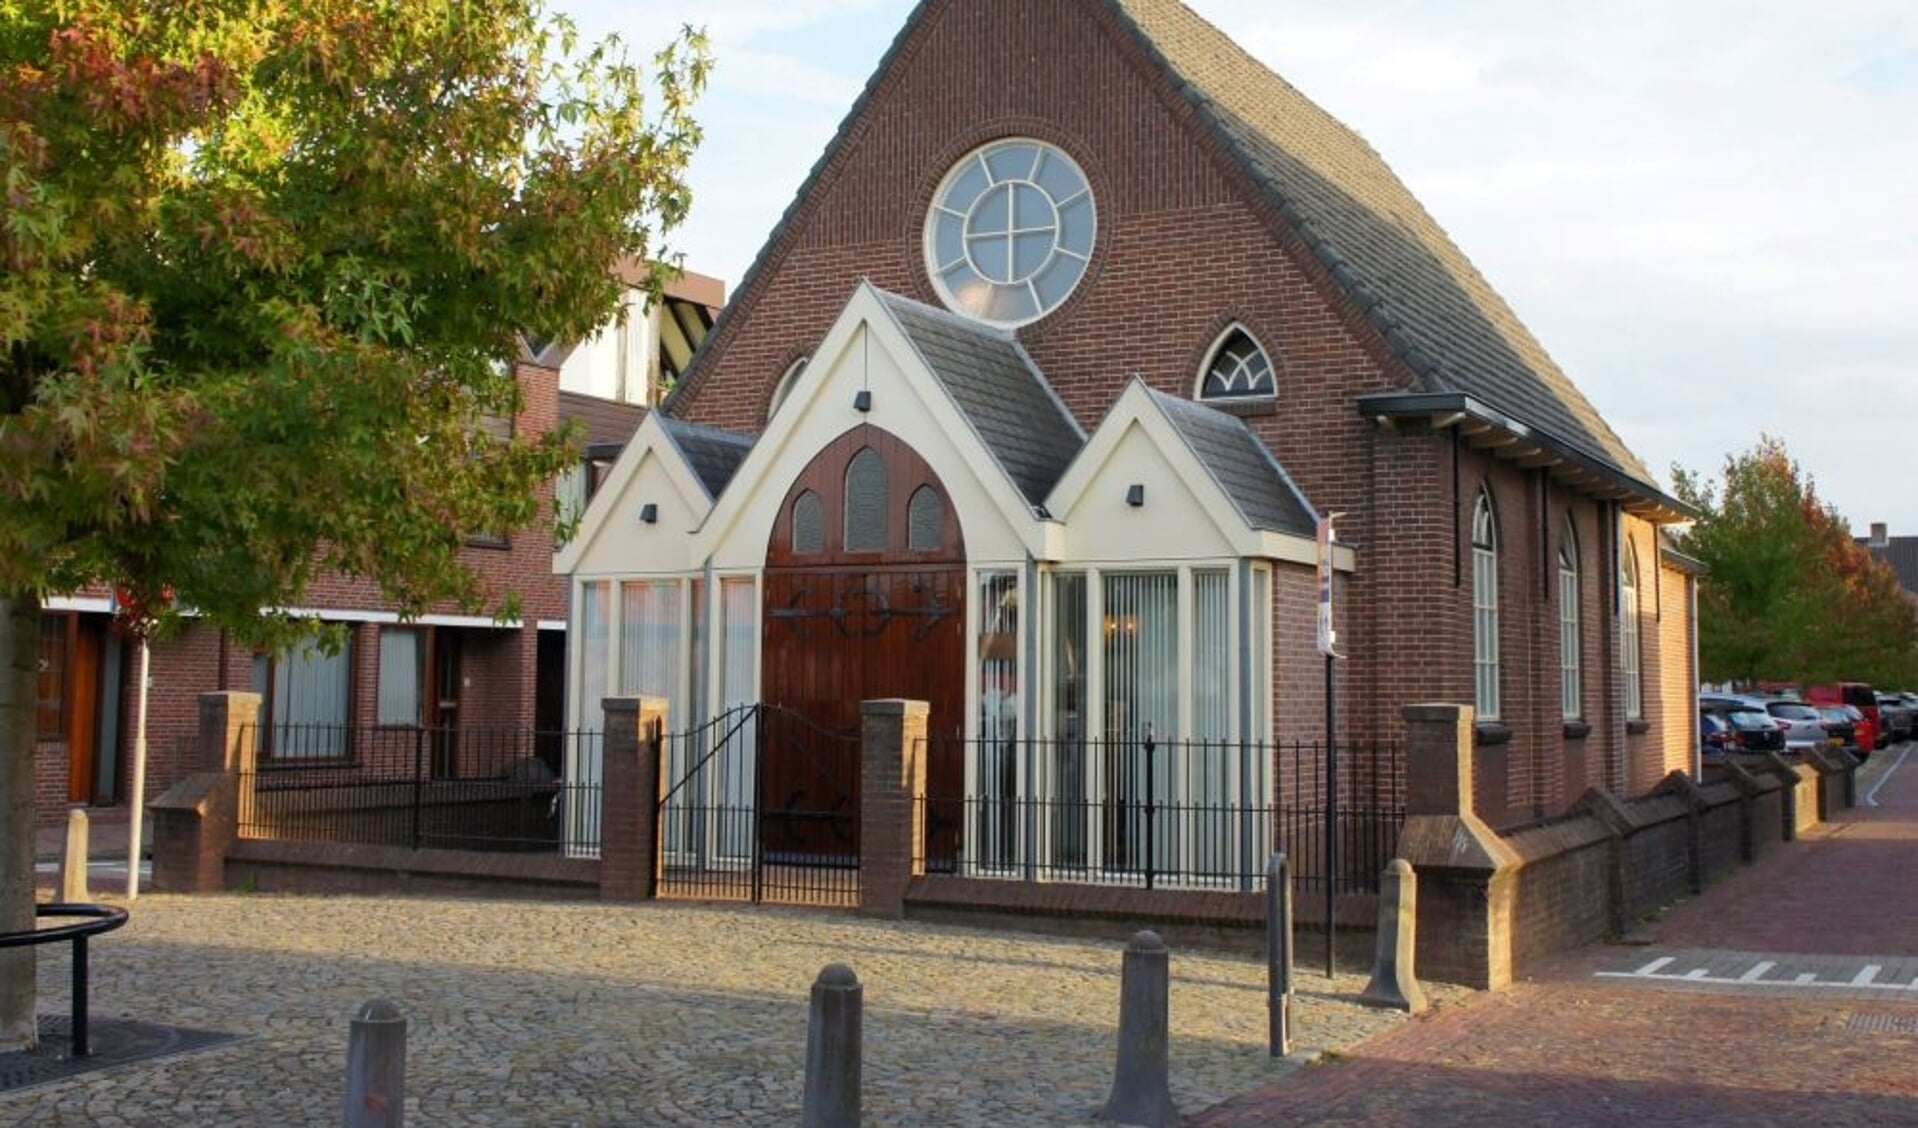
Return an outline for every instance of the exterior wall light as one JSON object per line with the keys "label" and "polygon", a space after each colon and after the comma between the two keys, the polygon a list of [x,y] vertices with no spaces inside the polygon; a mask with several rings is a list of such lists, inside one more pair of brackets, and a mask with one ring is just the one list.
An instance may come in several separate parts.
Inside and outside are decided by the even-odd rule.
{"label": "exterior wall light", "polygon": [[1129,486],[1126,496],[1126,505],[1135,508],[1143,507],[1145,498],[1145,485],[1136,483]]}
{"label": "exterior wall light", "polygon": [[658,520],[658,511],[656,503],[647,503],[641,506],[639,513],[639,522],[649,525],[656,524]]}
{"label": "exterior wall light", "polygon": [[872,405],[872,396],[869,389],[861,389],[856,393],[854,401],[855,410],[862,413],[870,412]]}

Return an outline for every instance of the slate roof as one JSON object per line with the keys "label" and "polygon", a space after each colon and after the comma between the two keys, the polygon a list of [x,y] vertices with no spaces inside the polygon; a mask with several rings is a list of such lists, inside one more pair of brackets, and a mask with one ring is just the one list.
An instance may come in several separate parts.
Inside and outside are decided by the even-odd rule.
{"label": "slate roof", "polygon": [[754,444],[754,438],[710,427],[673,419],[661,413],[659,419],[667,435],[679,449],[710,498],[716,499],[730,481]]}
{"label": "slate roof", "polygon": [[1243,420],[1207,406],[1147,388],[1150,396],[1252,529],[1293,533],[1310,537],[1315,535],[1317,515],[1269,449]]}
{"label": "slate roof", "polygon": [[1420,391],[1465,393],[1576,446],[1642,481],[1652,477],[1463,254],[1368,143],[1177,0],[1104,0],[1170,74],[1202,119],[1209,122],[1277,210],[1299,232],[1416,377]]}
{"label": "slate roof", "polygon": [[1859,542],[1866,545],[1874,555],[1890,564],[1896,574],[1901,587],[1918,596],[1918,536],[1897,537],[1889,537],[1885,545],[1872,545],[1867,538],[1859,538]]}
{"label": "slate roof", "polygon": [[558,393],[558,415],[563,420],[577,420],[581,424],[586,446],[590,448],[624,444],[629,440],[645,417],[646,408],[641,405],[606,399],[581,393],[563,390]]}
{"label": "slate roof", "polygon": [[1031,505],[1040,505],[1085,443],[1085,435],[1011,332],[999,329],[875,288],[877,295],[982,441]]}

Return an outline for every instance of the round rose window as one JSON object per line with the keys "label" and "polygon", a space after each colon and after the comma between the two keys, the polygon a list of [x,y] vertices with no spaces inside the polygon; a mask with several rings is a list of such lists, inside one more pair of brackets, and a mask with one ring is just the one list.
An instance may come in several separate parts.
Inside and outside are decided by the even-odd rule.
{"label": "round rose window", "polygon": [[951,309],[993,324],[1012,327],[1034,322],[1059,306],[1072,292],[1086,271],[1096,234],[1096,209],[1086,177],[1073,159],[1051,145],[1026,138],[992,142],[961,160],[941,183],[926,223],[925,236],[928,272],[941,298]]}

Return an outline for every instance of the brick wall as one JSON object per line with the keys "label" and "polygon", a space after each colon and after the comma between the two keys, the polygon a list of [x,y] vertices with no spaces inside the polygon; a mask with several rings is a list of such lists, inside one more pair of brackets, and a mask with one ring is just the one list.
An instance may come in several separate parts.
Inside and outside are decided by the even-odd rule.
{"label": "brick wall", "polygon": [[[1100,208],[1100,237],[1089,273],[1062,308],[1019,333],[1022,341],[1079,422],[1091,430],[1134,373],[1162,391],[1186,397],[1219,332],[1237,322],[1254,333],[1279,366],[1278,410],[1247,418],[1320,512],[1342,512],[1341,539],[1356,549],[1360,570],[1339,585],[1341,730],[1357,740],[1396,740],[1399,708],[1408,702],[1472,700],[1469,504],[1482,484],[1493,492],[1504,537],[1501,589],[1505,710],[1512,739],[1485,755],[1481,810],[1499,826],[1562,812],[1590,783],[1619,782],[1626,749],[1610,578],[1612,508],[1440,435],[1389,434],[1356,412],[1354,397],[1411,386],[1370,328],[1157,73],[1138,65],[1133,42],[1095,6],[999,0],[934,7],[761,259],[706,347],[700,371],[673,405],[682,417],[744,432],[759,431],[779,377],[824,335],[859,279],[938,305],[920,259],[924,210],[951,165],[981,143],[1015,134],[1063,146],[1086,171]],[[1275,624],[1274,735],[1285,741],[1322,735],[1323,688],[1309,624],[1281,612]],[[1578,531],[1587,736],[1567,739],[1560,710],[1556,551],[1568,513]],[[1662,774],[1661,732],[1633,739],[1646,787]],[[1285,608],[1295,576],[1282,574],[1276,607]],[[1650,562],[1650,526],[1635,522]]]}
{"label": "brick wall", "polygon": [[[521,599],[521,626],[513,628],[461,628],[465,640],[461,723],[529,730],[533,724],[538,620],[563,621],[567,615],[567,583],[552,574],[552,487],[541,487],[540,516],[531,527],[510,537],[505,547],[467,546],[461,558],[481,578],[492,602],[512,591]],[[189,622],[177,636],[152,645],[146,793],[151,800],[192,771],[200,692],[252,688],[253,652],[217,629]],[[318,576],[298,605],[339,620],[389,609],[372,582],[328,573]],[[357,623],[350,626],[352,697],[349,718],[356,725],[372,725],[377,717],[379,624]],[[516,433],[529,436],[549,433],[558,423],[557,372],[522,363],[515,369],[523,390],[522,409],[515,422]],[[36,821],[49,826],[65,816],[68,767],[66,745],[41,743],[36,749]],[[130,643],[122,646],[117,795],[124,796],[129,776],[134,727],[136,652]],[[428,614],[459,615],[463,610],[449,603],[429,607]],[[73,594],[104,599],[108,590],[96,588]]]}

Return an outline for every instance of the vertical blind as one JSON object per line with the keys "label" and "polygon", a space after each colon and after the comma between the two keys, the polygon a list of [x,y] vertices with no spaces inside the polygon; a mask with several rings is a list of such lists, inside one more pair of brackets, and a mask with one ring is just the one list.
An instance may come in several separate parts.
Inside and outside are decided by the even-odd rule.
{"label": "vertical blind", "polygon": [[380,631],[377,707],[378,723],[382,725],[416,725],[421,723],[421,689],[423,669],[422,631],[398,627],[383,627]]}
{"label": "vertical blind", "polygon": [[609,581],[583,584],[580,611],[581,637],[581,696],[576,727],[599,732],[604,728],[603,700],[608,690],[606,675],[610,655],[608,651],[611,615]]}
{"label": "vertical blind", "polygon": [[623,695],[662,697],[678,708],[681,664],[682,602],[680,581],[673,579],[622,583],[620,690]]}

